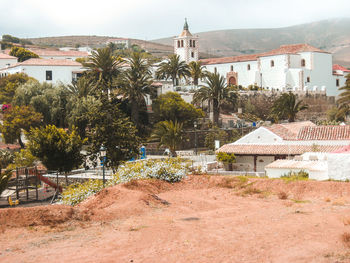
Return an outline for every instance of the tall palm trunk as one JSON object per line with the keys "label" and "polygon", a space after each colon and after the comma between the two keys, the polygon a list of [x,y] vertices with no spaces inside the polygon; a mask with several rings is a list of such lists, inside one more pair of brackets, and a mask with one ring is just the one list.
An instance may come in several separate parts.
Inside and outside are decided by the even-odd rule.
{"label": "tall palm trunk", "polygon": [[218,127],[219,123],[219,103],[217,99],[213,99],[213,121]]}
{"label": "tall palm trunk", "polygon": [[134,123],[135,123],[136,127],[140,126],[139,125],[139,110],[138,106],[139,107],[138,103],[134,100],[129,102],[131,102],[131,118]]}

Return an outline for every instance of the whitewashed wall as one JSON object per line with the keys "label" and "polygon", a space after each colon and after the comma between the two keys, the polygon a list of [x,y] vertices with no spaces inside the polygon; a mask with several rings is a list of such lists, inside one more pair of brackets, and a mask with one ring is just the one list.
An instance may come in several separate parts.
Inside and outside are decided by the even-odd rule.
{"label": "whitewashed wall", "polygon": [[[65,84],[70,84],[72,81],[73,73],[71,72],[76,71],[83,69],[79,66],[26,66],[20,65],[22,66],[19,66],[0,71],[0,74],[4,72],[6,72],[9,74],[20,73],[24,73],[28,75],[29,76],[34,78],[40,82],[56,83],[61,82]],[[52,81],[46,80],[46,71],[52,71]]]}
{"label": "whitewashed wall", "polygon": [[0,59],[0,69],[5,68],[8,66],[13,65],[17,63],[17,58],[13,58],[15,59]]}
{"label": "whitewashed wall", "polygon": [[264,144],[268,145],[275,144],[281,144],[283,141],[283,139],[264,127],[259,127],[259,128],[246,135],[233,143],[231,144]]}
{"label": "whitewashed wall", "polygon": [[327,156],[328,170],[328,175],[330,179],[339,180],[350,180],[350,154],[342,154],[339,153],[335,154],[328,154]]}

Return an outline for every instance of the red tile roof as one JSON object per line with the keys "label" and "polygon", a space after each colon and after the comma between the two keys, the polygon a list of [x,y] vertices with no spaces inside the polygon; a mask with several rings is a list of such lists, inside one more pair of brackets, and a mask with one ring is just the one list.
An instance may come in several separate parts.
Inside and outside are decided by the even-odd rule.
{"label": "red tile roof", "polygon": [[329,53],[327,52],[322,50],[314,47],[307,44],[293,44],[291,45],[283,45],[278,48],[264,53],[248,55],[231,57],[219,58],[215,58],[205,59],[201,60],[204,65],[217,64],[232,63],[237,62],[248,61],[252,61],[257,60],[258,57],[273,56],[277,55],[290,54],[296,54],[304,52],[310,52]]}
{"label": "red tile roof", "polygon": [[89,52],[71,50],[69,51],[56,50],[38,49],[29,49],[33,52],[39,56],[50,56],[55,57],[53,56],[60,57],[85,57],[89,56]]}
{"label": "red tile roof", "polygon": [[350,70],[337,64],[334,64],[333,67],[333,71],[339,71],[337,70],[345,72],[350,72]]}
{"label": "red tile roof", "polygon": [[[313,145],[253,145],[255,144],[247,145],[243,145],[227,144],[219,148],[217,152],[226,152],[233,153],[237,155],[298,155],[302,154],[306,152],[311,152],[315,149]],[[317,145],[317,150],[320,152],[332,152],[340,149],[344,146],[335,145],[337,146],[331,145]]]}
{"label": "red tile roof", "polygon": [[17,57],[11,56],[7,54],[3,53],[0,53],[0,59],[17,59]]}
{"label": "red tile roof", "polygon": [[350,125],[342,125],[334,126],[328,125],[330,126],[315,126],[303,127],[300,131],[297,138],[299,140],[309,140],[307,141],[314,140],[350,140]]}
{"label": "red tile roof", "polygon": [[310,121],[305,121],[301,122],[296,122],[281,124],[275,124],[269,127],[264,127],[266,128],[280,137],[285,140],[296,140],[298,139],[298,135],[300,131],[303,127],[311,127],[316,126],[315,124]]}
{"label": "red tile roof", "polygon": [[6,150],[6,149],[10,150],[14,150],[22,148],[19,146],[21,145],[15,144],[7,144],[0,142],[0,149],[2,150]]}
{"label": "red tile roof", "polygon": [[334,153],[345,153],[350,154],[350,145],[346,146],[338,150],[333,152]]}
{"label": "red tile roof", "polygon": [[36,58],[32,58],[23,62],[17,63],[9,67],[10,68],[23,65],[28,66],[78,66],[82,67],[82,64],[75,61],[70,60],[66,59],[44,59]]}

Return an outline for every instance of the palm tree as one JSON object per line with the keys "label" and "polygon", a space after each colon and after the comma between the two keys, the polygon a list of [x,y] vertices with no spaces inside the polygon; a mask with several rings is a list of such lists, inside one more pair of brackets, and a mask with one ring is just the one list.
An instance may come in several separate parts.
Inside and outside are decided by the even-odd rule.
{"label": "palm tree", "polygon": [[350,73],[348,76],[347,74],[347,79],[344,87],[342,87],[338,90],[340,90],[343,92],[339,95],[339,99],[337,100],[338,106],[338,112],[336,116],[337,118],[346,120],[346,116],[350,114]]}
{"label": "palm tree", "polygon": [[190,75],[193,81],[193,83],[196,87],[198,84],[198,80],[203,78],[206,76],[207,72],[205,69],[205,66],[202,66],[201,61],[195,62],[197,61],[193,61],[189,63],[189,65]]}
{"label": "palm tree", "polygon": [[178,55],[174,54],[169,56],[168,60],[165,62],[160,63],[158,70],[156,72],[156,77],[159,79],[169,79],[169,77],[172,81],[173,85],[178,85],[178,81],[179,79],[188,77],[190,74],[189,68],[187,64],[183,61],[180,61],[180,57]]}
{"label": "palm tree", "polygon": [[139,108],[145,101],[145,97],[151,93],[152,78],[149,64],[142,53],[134,52],[131,55],[130,59],[126,60],[129,67],[126,71],[122,73],[120,83],[120,88],[118,92],[128,99],[131,106],[131,118],[137,127],[139,124]]}
{"label": "palm tree", "polygon": [[93,93],[95,89],[94,85],[91,82],[87,77],[82,77],[78,79],[78,81],[72,83],[71,85],[65,86],[67,92],[71,97],[78,98],[84,98],[90,95],[93,95]]}
{"label": "palm tree", "polygon": [[88,74],[97,87],[101,87],[103,92],[108,93],[113,87],[114,79],[119,75],[120,71],[120,64],[122,63],[122,59],[118,57],[113,56],[113,54],[110,48],[107,47],[102,49],[98,49],[97,51],[93,51],[89,57],[87,62],[83,63],[84,67],[88,69]]}
{"label": "palm tree", "polygon": [[219,120],[220,106],[221,108],[222,103],[230,97],[230,91],[227,86],[225,78],[218,73],[211,73],[207,73],[206,82],[205,80],[206,85],[197,90],[194,95],[193,99],[193,103],[205,101],[208,101],[209,107],[210,109],[210,104],[212,105],[213,115],[213,121],[217,127],[218,126]]}
{"label": "palm tree", "polygon": [[152,139],[155,139],[160,141],[159,146],[165,146],[169,148],[171,152],[172,156],[176,156],[176,150],[182,141],[183,129],[183,124],[179,122],[175,121],[176,122],[170,121],[163,121],[158,123],[157,123],[153,132],[151,136]]}
{"label": "palm tree", "polygon": [[296,117],[297,113],[303,110],[308,109],[308,105],[304,104],[302,100],[301,100],[297,102],[297,98],[295,94],[294,94],[290,92],[288,93],[283,93],[274,103],[271,110],[271,115],[276,117],[277,119],[281,119],[288,118],[289,123],[290,122],[294,122]]}

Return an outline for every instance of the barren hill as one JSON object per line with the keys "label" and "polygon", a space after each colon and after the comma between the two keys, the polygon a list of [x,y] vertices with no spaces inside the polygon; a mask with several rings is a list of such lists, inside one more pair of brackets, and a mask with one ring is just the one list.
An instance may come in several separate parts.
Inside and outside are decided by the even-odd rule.
{"label": "barren hill", "polygon": [[[95,48],[104,46],[108,39],[115,38],[108,36],[58,36],[56,37],[28,38],[32,43],[36,45],[48,47],[66,47],[85,46],[89,46]],[[165,56],[173,52],[173,47],[169,45],[161,44],[153,42],[135,39],[130,39],[131,44],[136,44],[155,55],[160,56]]]}
{"label": "barren hill", "polygon": [[[255,53],[263,52],[273,49],[285,44],[306,43],[333,53],[334,55],[334,62],[350,67],[350,18],[335,19],[326,20],[305,24],[282,28],[268,29],[235,29],[215,31],[196,33],[200,38],[200,51],[207,53],[213,56],[230,56]],[[172,38],[156,39],[154,42],[168,45],[172,45]]]}

